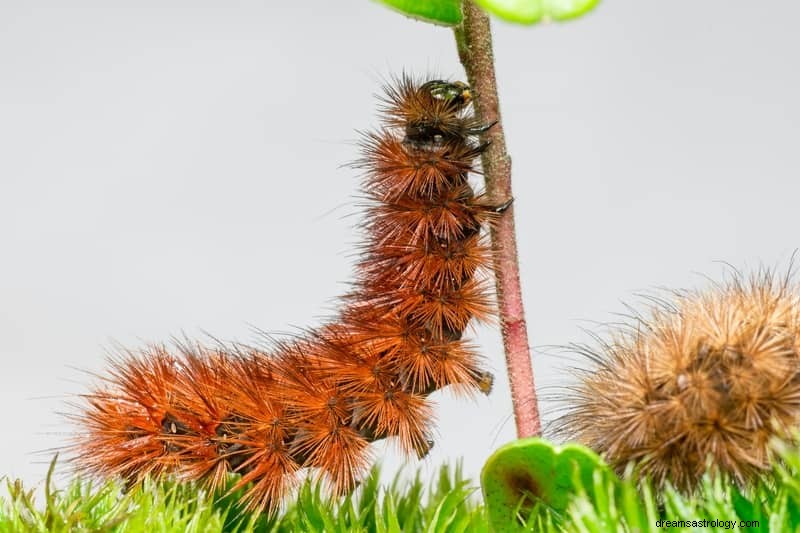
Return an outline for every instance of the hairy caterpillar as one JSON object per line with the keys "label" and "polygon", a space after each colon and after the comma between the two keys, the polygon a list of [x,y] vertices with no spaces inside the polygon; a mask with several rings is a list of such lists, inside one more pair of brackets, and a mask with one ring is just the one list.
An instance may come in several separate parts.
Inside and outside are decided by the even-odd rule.
{"label": "hairy caterpillar", "polygon": [[351,491],[369,463],[368,443],[395,436],[403,450],[422,458],[430,451],[433,416],[428,394],[450,385],[463,394],[490,391],[493,377],[482,369],[479,355],[462,336],[469,322],[491,317],[492,299],[479,271],[490,265],[490,250],[480,229],[508,205],[489,206],[467,181],[485,147],[476,138],[492,125],[482,124],[470,113],[471,92],[464,83],[438,80],[419,82],[405,75],[386,88],[381,107],[382,127],[362,138],[362,158],[355,164],[365,172],[364,192],[370,202],[362,229],[365,235],[353,290],[343,298],[340,315],[322,326],[278,343],[270,350],[239,346],[207,348],[193,343],[179,344],[175,354],[160,345],[117,357],[100,387],[88,394],[76,418],[82,429],[73,446],[77,467],[103,477],[121,477],[133,484],[146,475],[174,474],[186,479],[201,480],[212,490],[220,486],[229,471],[242,474],[235,490],[246,485],[245,502],[253,510],[274,510],[292,486],[300,469],[315,468],[326,476],[334,493]]}
{"label": "hairy caterpillar", "polygon": [[577,346],[578,351],[593,363],[589,369],[579,373],[580,381],[564,399],[570,403],[570,410],[558,422],[556,434],[585,444],[603,455],[621,474],[631,462],[637,463],[637,474],[660,487],[667,482],[686,493],[697,489],[705,473],[723,474],[743,487],[760,479],[772,468],[771,447],[775,439],[797,441],[794,435],[800,415],[800,286],[791,279],[791,269],[784,278],[769,270],[761,270],[748,278],[737,272],[727,283],[718,283],[703,291],[677,291],[668,299],[652,298],[648,312],[635,317],[637,322],[615,329],[610,339],[596,346]]}

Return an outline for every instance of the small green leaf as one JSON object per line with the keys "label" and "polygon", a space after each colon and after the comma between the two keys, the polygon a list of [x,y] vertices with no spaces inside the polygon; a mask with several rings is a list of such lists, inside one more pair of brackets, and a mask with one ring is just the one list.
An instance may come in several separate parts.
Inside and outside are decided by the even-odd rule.
{"label": "small green leaf", "polygon": [[533,515],[547,511],[564,514],[571,497],[582,490],[590,491],[593,486],[593,477],[596,471],[611,472],[604,463],[594,452],[576,443],[557,446],[538,438],[528,438],[509,443],[496,451],[487,461],[482,470],[481,483],[491,525],[496,532],[516,531],[521,510],[522,519],[529,521],[538,519]]}
{"label": "small green leaf", "polygon": [[563,21],[579,17],[591,10],[598,4],[600,0],[473,0],[483,9],[503,19],[513,22],[524,24],[533,24],[552,20]]}
{"label": "small green leaf", "polygon": [[460,24],[462,19],[461,4],[461,0],[376,0],[379,2],[405,14],[413,18],[436,24],[447,26],[454,26]]}

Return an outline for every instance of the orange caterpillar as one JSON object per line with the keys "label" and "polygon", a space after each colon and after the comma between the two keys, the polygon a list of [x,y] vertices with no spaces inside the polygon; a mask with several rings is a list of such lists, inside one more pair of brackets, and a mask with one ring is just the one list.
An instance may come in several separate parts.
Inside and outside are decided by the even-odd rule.
{"label": "orange caterpillar", "polygon": [[429,393],[451,385],[460,393],[490,392],[493,376],[481,369],[479,355],[461,336],[471,319],[487,319],[492,311],[491,295],[477,272],[490,264],[490,251],[480,229],[508,205],[489,207],[467,182],[485,145],[475,139],[492,125],[482,125],[469,113],[470,89],[463,83],[437,80],[421,83],[404,76],[386,90],[382,103],[382,128],[364,137],[359,167],[365,171],[364,192],[370,200],[354,290],[343,298],[343,309],[336,319],[297,338],[281,341],[269,352],[250,347],[209,348],[188,344],[179,345],[176,355],[159,346],[116,358],[100,389],[84,396],[85,404],[76,417],[82,429],[73,446],[77,467],[102,477],[120,477],[133,484],[146,475],[171,474],[205,483],[211,489],[219,488],[230,471],[242,474],[235,488],[246,487],[245,502],[253,511],[275,510],[303,468],[313,468],[325,475],[335,495],[352,490],[369,464],[368,444],[382,438],[397,437],[402,450],[422,458],[430,450],[433,418]]}

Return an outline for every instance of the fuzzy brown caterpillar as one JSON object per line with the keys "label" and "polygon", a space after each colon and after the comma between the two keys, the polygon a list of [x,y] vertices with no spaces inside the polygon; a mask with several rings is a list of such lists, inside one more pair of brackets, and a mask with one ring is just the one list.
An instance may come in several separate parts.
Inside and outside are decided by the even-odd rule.
{"label": "fuzzy brown caterpillar", "polygon": [[242,475],[235,489],[246,486],[245,503],[254,510],[274,510],[293,485],[300,470],[314,467],[326,476],[334,493],[351,491],[369,464],[369,443],[395,436],[403,450],[422,458],[430,450],[433,415],[429,394],[448,385],[462,393],[489,392],[492,381],[474,347],[461,337],[470,321],[487,319],[492,313],[492,297],[479,271],[488,269],[491,253],[481,229],[502,209],[489,207],[468,183],[484,146],[476,138],[492,125],[480,124],[470,113],[471,90],[463,83],[438,80],[419,82],[404,75],[387,88],[382,103],[382,128],[364,137],[359,167],[365,171],[364,193],[370,201],[363,226],[364,238],[353,291],[343,298],[340,314],[325,325],[277,344],[270,350],[245,347],[208,348],[188,343],[179,346],[176,354],[157,346],[115,359],[100,388],[88,394],[76,418],[82,428],[73,447],[77,466],[102,477],[122,477],[132,484],[147,475],[172,474],[217,488],[231,471]]}
{"label": "fuzzy brown caterpillar", "polygon": [[688,493],[696,488],[705,473],[723,473],[741,485],[751,484],[771,469],[771,440],[792,438],[800,419],[800,286],[769,271],[763,271],[747,280],[737,273],[731,281],[702,292],[676,292],[671,301],[655,299],[649,314],[638,317],[638,322],[618,331],[598,349],[584,346],[579,350],[593,362],[567,397],[569,411],[558,423],[557,433],[585,444],[602,454],[621,474],[629,463],[638,463],[638,472],[660,486],[666,482]]}

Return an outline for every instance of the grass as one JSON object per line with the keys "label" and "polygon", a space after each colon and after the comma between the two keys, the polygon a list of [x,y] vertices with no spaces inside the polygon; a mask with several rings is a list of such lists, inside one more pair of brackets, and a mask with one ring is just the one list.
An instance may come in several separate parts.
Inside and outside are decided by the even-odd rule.
{"label": "grass", "polygon": [[[404,482],[400,476],[387,486],[381,486],[378,467],[374,468],[354,494],[335,502],[328,498],[320,484],[305,482],[280,515],[274,517],[249,515],[236,505],[237,494],[215,498],[190,483],[183,484],[168,480],[147,481],[140,487],[126,493],[118,482],[96,484],[76,478],[63,490],[53,490],[51,480],[55,459],[45,485],[43,501],[36,501],[32,490],[26,490],[19,481],[5,480],[8,496],[0,498],[0,532],[142,532],[155,533],[182,532],[345,532],[386,533],[411,532],[490,532],[486,509],[478,496],[476,485],[463,478],[460,467],[442,467],[433,482],[424,483],[419,474]],[[777,532],[800,531],[800,452],[784,448],[781,453],[783,460],[760,485],[744,491],[720,478],[705,478],[696,494],[688,497],[669,487],[657,494],[649,485],[639,486],[629,478],[622,480],[596,472],[591,491],[578,490],[564,513],[556,513],[540,504],[526,527],[501,523],[493,530],[499,532],[525,530],[551,533],[562,531],[585,533],[714,531]],[[658,520],[685,522],[657,526]]]}
{"label": "grass", "polygon": [[657,493],[648,482],[638,483],[628,474],[621,480],[598,470],[594,471],[592,491],[579,490],[573,497],[566,511],[560,515],[540,506],[529,520],[528,530],[549,532],[562,531],[588,533],[709,532],[735,531],[746,532],[800,532],[800,450],[776,445],[780,461],[774,464],[772,472],[764,476],[757,485],[743,489],[721,477],[712,478],[706,475],[695,493],[690,496],[681,493],[668,484]]}
{"label": "grass", "polygon": [[119,483],[112,482],[96,485],[87,480],[75,479],[62,491],[53,490],[51,480],[55,460],[51,465],[46,483],[43,505],[37,505],[32,491],[26,490],[19,481],[6,480],[8,497],[0,499],[0,532],[132,532],[165,533],[262,532],[318,532],[355,531],[368,533],[431,532],[441,531],[464,532],[489,531],[484,508],[479,503],[474,486],[464,479],[460,468],[442,467],[435,481],[426,486],[418,475],[412,480],[404,483],[399,475],[388,487],[381,487],[379,468],[373,468],[356,493],[337,502],[327,498],[320,484],[306,481],[283,512],[275,517],[250,515],[237,505],[237,494],[214,498],[191,483],[179,483],[169,480],[147,481],[140,487],[126,493]]}

